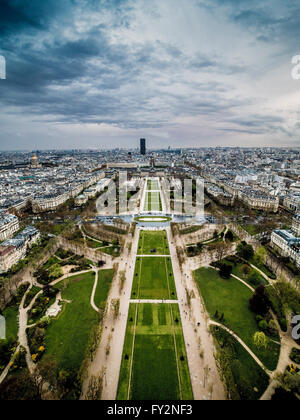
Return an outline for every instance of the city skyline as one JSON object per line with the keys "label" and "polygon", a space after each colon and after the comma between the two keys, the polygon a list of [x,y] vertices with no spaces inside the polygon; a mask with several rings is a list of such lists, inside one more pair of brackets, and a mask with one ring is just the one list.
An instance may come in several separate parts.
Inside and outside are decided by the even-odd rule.
{"label": "city skyline", "polygon": [[292,78],[292,58],[300,53],[297,43],[299,32],[299,6],[295,0],[289,0],[283,5],[278,1],[253,1],[250,6],[243,0],[216,0],[210,1],[190,0],[183,5],[177,0],[135,2],[131,0],[95,2],[91,0],[59,2],[52,0],[45,4],[35,1],[6,1],[2,2],[0,22],[0,53],[6,60],[6,80],[0,80],[1,127],[0,150],[23,150],[123,148],[131,142],[145,136],[153,149],[170,146],[176,148],[230,146],[255,147],[259,146],[296,147],[300,146],[299,117],[300,81]]}
{"label": "city skyline", "polygon": [[198,400],[296,400],[299,394],[300,364],[300,298],[299,287],[300,253],[300,150],[264,148],[249,149],[227,148],[179,150],[170,148],[143,155],[145,143],[141,140],[141,149],[130,153],[126,150],[0,153],[0,320],[5,329],[0,331],[0,400],[92,400],[113,401],[114,407],[121,409],[118,401],[128,401],[128,406],[155,401],[189,401],[190,410],[196,409]]}

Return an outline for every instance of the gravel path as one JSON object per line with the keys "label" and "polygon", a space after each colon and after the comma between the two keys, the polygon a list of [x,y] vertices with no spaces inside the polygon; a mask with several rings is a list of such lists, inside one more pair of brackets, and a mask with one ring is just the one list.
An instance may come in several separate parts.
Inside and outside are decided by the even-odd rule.
{"label": "gravel path", "polygon": [[[193,391],[195,400],[226,400],[226,395],[225,390],[219,374],[214,355],[215,349],[212,336],[209,330],[209,325],[205,310],[201,302],[198,290],[192,275],[191,268],[187,262],[180,268],[177,256],[175,242],[169,227],[167,230],[176,286],[179,303],[182,325],[185,341]],[[191,295],[195,296],[191,300],[191,305],[188,307],[186,287]]]}

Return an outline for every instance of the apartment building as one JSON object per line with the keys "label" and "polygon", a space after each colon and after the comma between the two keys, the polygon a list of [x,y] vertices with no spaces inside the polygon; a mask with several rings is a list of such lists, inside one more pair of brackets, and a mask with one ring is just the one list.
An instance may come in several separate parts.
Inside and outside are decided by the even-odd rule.
{"label": "apartment building", "polygon": [[18,217],[13,215],[9,214],[0,213],[0,241],[3,241],[10,238],[14,235],[15,232],[19,230],[19,222]]}
{"label": "apartment building", "polygon": [[14,246],[7,246],[5,247],[0,245],[0,273],[4,273],[8,271],[17,261],[17,255],[16,250]]}
{"label": "apartment building", "polygon": [[61,193],[59,192],[55,192],[39,196],[34,198],[32,202],[32,207],[33,213],[37,213],[56,210],[59,206],[65,203],[70,197],[70,193],[69,193],[65,191]]}
{"label": "apartment building", "polygon": [[300,216],[299,214],[294,217],[292,226],[292,230],[276,230],[272,232],[271,239],[271,243],[280,253],[283,257],[289,257],[300,269]]}
{"label": "apartment building", "polygon": [[297,213],[300,209],[300,194],[296,194],[292,195],[290,194],[286,196],[285,196],[283,200],[283,207],[287,210],[293,213]]}
{"label": "apartment building", "polygon": [[231,194],[225,191],[221,188],[213,184],[206,183],[205,185],[205,189],[206,193],[210,196],[220,204],[226,206],[232,207],[234,204],[234,196]]}
{"label": "apartment building", "polygon": [[40,239],[40,233],[35,227],[29,226],[17,235],[15,238],[4,241],[0,246],[0,273],[5,273],[22,259],[25,258],[28,250],[30,248]]}
{"label": "apartment building", "polygon": [[255,190],[255,191],[251,190],[251,191],[244,192],[240,192],[239,197],[249,208],[256,210],[270,211],[275,213],[278,211],[279,205],[279,198],[277,197],[272,197],[264,194],[259,191]]}

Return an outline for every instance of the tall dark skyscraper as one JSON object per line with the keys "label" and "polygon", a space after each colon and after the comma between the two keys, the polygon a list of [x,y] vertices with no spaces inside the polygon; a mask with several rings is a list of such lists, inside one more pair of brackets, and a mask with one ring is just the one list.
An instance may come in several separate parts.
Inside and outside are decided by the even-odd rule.
{"label": "tall dark skyscraper", "polygon": [[141,155],[146,155],[146,139],[140,139],[140,151]]}

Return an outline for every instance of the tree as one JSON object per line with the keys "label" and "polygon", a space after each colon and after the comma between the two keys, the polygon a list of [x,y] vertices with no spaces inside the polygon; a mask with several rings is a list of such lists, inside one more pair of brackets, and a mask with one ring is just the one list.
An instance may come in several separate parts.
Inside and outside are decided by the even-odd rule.
{"label": "tree", "polygon": [[114,239],[112,242],[113,245],[117,247],[118,245],[119,247],[119,240],[118,239]]}
{"label": "tree", "polygon": [[57,384],[57,368],[56,359],[52,355],[46,354],[45,355],[42,359],[39,364],[39,372],[43,379],[47,381],[51,386],[55,388]]}
{"label": "tree", "polygon": [[112,311],[114,319],[116,320],[119,316],[120,312],[120,299],[112,299],[111,304]]}
{"label": "tree", "polygon": [[200,252],[202,250],[203,246],[204,245],[200,242],[198,243],[197,244],[197,248]]}
{"label": "tree", "polygon": [[255,255],[255,259],[258,263],[262,264],[265,264],[266,260],[268,254],[266,248],[262,246],[261,246],[256,250]]}
{"label": "tree", "polygon": [[287,371],[283,374],[280,374],[276,375],[275,379],[276,379],[284,390],[288,392],[294,392],[298,394],[300,393],[300,372],[295,373],[291,373]]}
{"label": "tree", "polygon": [[268,327],[268,324],[266,320],[264,319],[259,322],[259,326],[260,330],[265,331],[267,331]]}
{"label": "tree", "polygon": [[187,250],[188,255],[195,255],[195,247],[191,246],[189,246]]}
{"label": "tree", "polygon": [[267,349],[268,344],[268,340],[266,336],[263,332],[256,332],[253,337],[254,345],[259,349]]}
{"label": "tree", "polygon": [[265,286],[261,285],[256,290],[253,296],[249,301],[250,305],[250,309],[255,313],[263,316],[263,315],[267,314],[271,306],[270,302],[266,294]]}
{"label": "tree", "polygon": [[54,264],[49,270],[49,278],[52,279],[56,279],[62,276],[63,274],[62,268],[61,268],[59,264]]}
{"label": "tree", "polygon": [[272,319],[269,321],[269,325],[268,326],[270,330],[274,331],[278,331],[278,327],[276,321],[273,319]]}
{"label": "tree", "polygon": [[124,288],[124,287],[126,280],[126,271],[121,271],[119,274],[119,293],[121,294]]}
{"label": "tree", "polygon": [[225,239],[231,241],[229,242],[233,242],[234,238],[234,236],[232,232],[232,231],[229,230],[226,234],[225,237]]}
{"label": "tree", "polygon": [[252,258],[253,258],[254,254],[254,250],[252,246],[245,243],[242,243],[238,245],[237,250],[237,254],[242,258],[248,260]]}
{"label": "tree", "polygon": [[246,264],[245,263],[242,267],[242,271],[243,273],[246,277],[250,274],[252,270],[250,266]]}
{"label": "tree", "polygon": [[248,277],[249,282],[254,286],[256,287],[262,283],[262,282],[261,278],[260,278],[258,273],[254,272]]}
{"label": "tree", "polygon": [[221,264],[220,265],[220,276],[226,279],[229,279],[231,275],[232,271],[232,266],[228,264],[223,263]]}
{"label": "tree", "polygon": [[227,245],[223,242],[219,243],[218,243],[214,246],[214,250],[216,253],[216,257],[217,255],[218,260],[222,260],[225,257],[228,250],[228,245]]}
{"label": "tree", "polygon": [[7,400],[15,401],[16,400],[40,400],[41,398],[38,387],[36,386],[29,373],[28,370],[23,370],[20,374],[16,375],[12,375],[8,376],[8,378],[4,380],[0,387],[0,400],[4,401]]}

